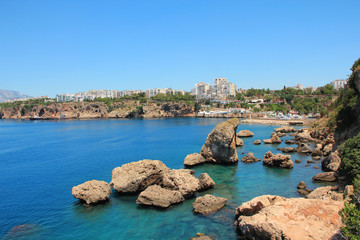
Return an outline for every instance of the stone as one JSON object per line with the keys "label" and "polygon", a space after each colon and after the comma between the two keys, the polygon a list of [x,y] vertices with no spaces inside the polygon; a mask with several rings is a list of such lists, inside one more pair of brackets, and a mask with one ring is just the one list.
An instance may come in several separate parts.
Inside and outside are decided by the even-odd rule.
{"label": "stone", "polygon": [[241,216],[251,216],[258,213],[259,212],[264,208],[272,205],[280,201],[284,201],[285,199],[284,197],[271,195],[262,195],[242,204],[237,208],[236,207],[235,214],[236,218],[240,217]]}
{"label": "stone", "polygon": [[321,187],[314,189],[311,193],[306,196],[306,198],[310,199],[314,199],[329,200],[342,201],[343,199],[343,194],[336,192],[332,186],[328,186],[324,187]]}
{"label": "stone", "polygon": [[297,131],[294,127],[284,126],[283,127],[277,128],[274,129],[274,131],[278,133],[278,132],[283,133],[297,132]]}
{"label": "stone", "polygon": [[215,240],[214,238],[204,235],[206,234],[201,233],[197,233],[197,237],[190,238],[190,240]]}
{"label": "stone", "polygon": [[236,136],[241,138],[244,137],[250,137],[254,136],[254,133],[248,130],[243,130],[239,131],[236,135]]}
{"label": "stone", "polygon": [[305,164],[305,167],[309,167],[310,165],[311,164],[307,164],[306,166]]}
{"label": "stone", "polygon": [[290,147],[285,147],[281,148],[277,148],[277,150],[279,150],[283,152],[284,153],[295,152],[298,150],[296,148]]}
{"label": "stone", "polygon": [[291,145],[296,143],[294,142],[296,141],[291,140],[285,140],[285,144]]}
{"label": "stone", "polygon": [[315,139],[312,138],[309,132],[310,131],[304,131],[300,132],[298,131],[295,135],[294,133],[295,141],[304,143],[307,142],[315,142]]}
{"label": "stone", "polygon": [[312,152],[311,155],[314,156],[321,156],[323,155],[322,148],[322,144],[317,144],[315,148]]}
{"label": "stone", "polygon": [[281,143],[281,139],[275,134],[277,133],[273,133],[272,132],[271,137],[270,139],[265,139],[262,141],[266,144],[276,144]]}
{"label": "stone", "polygon": [[311,160],[307,160],[307,163],[312,164],[310,163],[315,163],[315,162]]}
{"label": "stone", "polygon": [[227,199],[226,198],[218,197],[208,194],[204,195],[206,196],[198,197],[193,204],[194,212],[195,213],[203,214],[207,214],[212,212],[217,211],[224,207],[227,201]]}
{"label": "stone", "polygon": [[242,162],[249,163],[260,161],[262,160],[260,159],[255,157],[253,153],[249,153],[241,159]]}
{"label": "stone", "polygon": [[284,137],[288,134],[279,132],[278,134],[277,132],[277,136],[281,138],[282,137]]}
{"label": "stone", "polygon": [[263,159],[263,163],[264,165],[281,167],[284,168],[293,168],[293,163],[290,155],[276,154],[277,155],[272,154],[270,151],[266,153]]}
{"label": "stone", "polygon": [[348,196],[354,194],[354,186],[352,185],[348,185],[345,187],[344,194],[346,196]]}
{"label": "stone", "polygon": [[142,192],[139,195],[137,200],[136,201],[137,204],[143,205],[154,206],[164,208],[166,208],[174,204],[179,203],[185,200],[183,196],[179,191],[166,189],[158,185],[151,185]]}
{"label": "stone", "polygon": [[324,173],[320,173],[316,175],[312,178],[315,181],[320,181],[329,182],[333,182],[337,180],[337,174],[334,172],[322,172]]}
{"label": "stone", "polygon": [[203,191],[211,188],[215,186],[215,183],[211,177],[206,173],[201,173],[203,174],[200,174],[198,178],[199,182],[199,190],[197,191]]}
{"label": "stone", "polygon": [[296,191],[300,194],[305,196],[309,194],[311,191],[310,189],[299,189]]}
{"label": "stone", "polygon": [[301,163],[301,160],[297,159],[295,159],[295,163]]}
{"label": "stone", "polygon": [[207,162],[207,161],[202,155],[197,153],[192,153],[194,154],[190,154],[185,157],[184,164],[186,166],[193,166]]}
{"label": "stone", "polygon": [[306,187],[306,183],[303,181],[299,182],[299,184],[297,186],[298,189],[305,189]]}
{"label": "stone", "polygon": [[303,143],[300,143],[297,148],[297,151],[300,153],[305,153],[303,154],[308,153],[312,153],[312,149],[307,145]]}
{"label": "stone", "polygon": [[236,118],[223,122],[217,125],[208,136],[206,141],[201,150],[201,155],[206,159],[211,162],[222,164],[232,164],[238,162],[238,157],[236,149],[236,131],[239,121],[237,118]]}
{"label": "stone", "polygon": [[93,181],[88,181],[82,184],[73,187],[72,190],[72,194],[75,198],[79,199],[87,204],[87,205],[94,204],[108,200],[111,193],[111,189],[110,185],[106,182],[105,181],[91,180]]}
{"label": "stone", "polygon": [[321,169],[317,166],[312,167],[315,169]]}
{"label": "stone", "polygon": [[323,147],[323,154],[326,156],[330,154],[332,152],[333,148],[333,144],[329,144]]}
{"label": "stone", "polygon": [[261,140],[257,139],[259,140],[254,140],[253,144],[256,145],[260,145],[261,144]]}
{"label": "stone", "polygon": [[140,192],[144,190],[149,186],[155,184],[161,184],[163,177],[165,172],[169,172],[170,170],[165,164],[158,160],[140,160],[142,161],[133,162],[125,164],[112,170],[112,180],[110,184],[117,192],[124,193],[135,193]]}
{"label": "stone", "polygon": [[339,156],[337,151],[335,152],[333,152],[328,156],[323,159],[321,163],[322,165],[322,170],[325,171],[332,171],[336,172],[339,168],[341,163],[341,158]]}
{"label": "stone", "polygon": [[285,199],[285,200],[276,202],[264,208],[259,212],[251,216],[238,216],[236,223],[237,229],[239,234],[249,239],[289,239],[296,240],[331,239],[335,235],[342,225],[342,220],[338,213],[343,207],[343,202],[314,199],[296,198]]}
{"label": "stone", "polygon": [[316,161],[319,161],[321,158],[321,156],[312,156],[312,159]]}
{"label": "stone", "polygon": [[165,173],[164,173],[162,181],[162,187],[172,190],[175,190],[180,192],[185,198],[189,198],[193,196],[195,192],[199,189],[199,181],[195,176],[195,172],[194,170],[186,169],[173,169],[169,171]]}
{"label": "stone", "polygon": [[236,137],[236,146],[243,146],[244,144],[243,140],[238,137]]}

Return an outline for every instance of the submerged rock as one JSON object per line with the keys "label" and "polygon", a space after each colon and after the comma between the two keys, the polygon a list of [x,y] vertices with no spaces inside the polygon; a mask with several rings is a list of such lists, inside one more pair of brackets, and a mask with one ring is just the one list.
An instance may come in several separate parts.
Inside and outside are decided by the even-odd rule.
{"label": "submerged rock", "polygon": [[198,197],[196,200],[193,204],[195,214],[196,213],[205,214],[220,210],[220,209],[224,207],[228,199],[220,197],[216,197],[212,195],[208,194],[204,195],[206,196]]}
{"label": "submerged rock", "polygon": [[111,189],[109,184],[104,181],[92,180],[93,181],[88,181],[72,188],[72,194],[74,197],[83,201],[88,205],[108,200],[111,193]]}
{"label": "submerged rock", "polygon": [[262,160],[260,159],[255,157],[253,153],[249,153],[241,159],[242,162],[249,163],[260,161]]}
{"label": "submerged rock", "polygon": [[125,164],[112,170],[112,180],[110,184],[117,192],[124,193],[136,193],[142,191],[151,185],[156,184],[161,184],[164,174],[170,171],[170,170],[165,164],[158,160],[140,160],[142,161],[133,162]]}
{"label": "submerged rock", "polygon": [[336,172],[339,168],[341,163],[341,159],[338,155],[338,153],[337,151],[332,153],[331,154],[323,159],[321,163],[322,165],[322,169],[325,171],[332,171]]}
{"label": "submerged rock", "polygon": [[207,161],[202,155],[197,153],[192,153],[194,154],[190,154],[185,157],[184,164],[186,166],[193,166],[207,162]]}
{"label": "submerged rock", "polygon": [[250,137],[254,136],[254,133],[248,130],[242,130],[240,131],[235,135],[240,138],[245,137]]}
{"label": "submerged rock", "polygon": [[179,191],[166,189],[161,187],[158,185],[151,185],[142,192],[139,195],[137,201],[136,199],[136,203],[142,205],[155,206],[163,208],[166,208],[173,204],[179,203],[185,200],[183,196]]}
{"label": "submerged rock", "polygon": [[282,167],[283,168],[293,168],[293,163],[290,155],[277,154],[275,155],[269,151],[269,152],[266,153],[263,159],[263,164],[265,165]]}
{"label": "submerged rock", "polygon": [[206,173],[201,173],[203,174],[200,174],[198,178],[199,182],[199,191],[202,191],[206,190],[215,186],[215,183],[211,177]]}
{"label": "submerged rock", "polygon": [[197,233],[197,237],[193,237],[189,239],[192,240],[215,240],[215,239],[205,235],[206,234],[201,233]]}
{"label": "submerged rock", "polygon": [[219,124],[211,132],[208,136],[206,141],[201,150],[201,155],[207,160],[215,163],[224,164],[232,164],[238,162],[238,157],[236,149],[236,131],[239,121],[237,118],[235,118]]}
{"label": "submerged rock", "polygon": [[276,148],[279,150],[283,152],[284,153],[295,152],[298,150],[296,148],[290,147],[284,147],[282,148]]}
{"label": "submerged rock", "polygon": [[342,225],[341,218],[338,213],[343,207],[343,203],[335,201],[327,201],[315,199],[293,198],[281,200],[281,196],[280,199],[262,208],[261,211],[253,211],[256,213],[246,216],[245,214],[241,215],[236,212],[237,220],[236,224],[239,234],[250,239],[284,239],[301,240],[316,239],[320,240],[325,239],[331,239]]}
{"label": "submerged rock", "polygon": [[291,145],[297,143],[295,141],[291,140],[285,140],[285,144]]}

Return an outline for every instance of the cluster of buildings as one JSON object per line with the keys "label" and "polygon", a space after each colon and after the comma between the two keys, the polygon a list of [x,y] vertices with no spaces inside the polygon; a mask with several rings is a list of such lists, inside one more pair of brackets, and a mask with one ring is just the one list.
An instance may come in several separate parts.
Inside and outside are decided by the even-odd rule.
{"label": "cluster of buildings", "polygon": [[197,99],[223,100],[229,97],[234,97],[236,94],[236,85],[232,83],[228,82],[229,81],[225,78],[216,78],[214,79],[214,83],[212,86],[211,84],[202,82],[195,84],[195,88],[194,91]]}
{"label": "cluster of buildings", "polygon": [[180,93],[184,95],[185,93],[185,91],[181,90],[177,90],[169,88],[165,88],[159,89],[160,88],[156,88],[152,89],[149,89],[145,91],[145,95],[149,98],[157,95],[158,94],[170,94],[174,95],[178,93]]}
{"label": "cluster of buildings", "polygon": [[341,88],[345,88],[345,86],[347,83],[347,81],[342,79],[339,79],[335,80],[330,83],[334,88],[334,89],[339,90]]}

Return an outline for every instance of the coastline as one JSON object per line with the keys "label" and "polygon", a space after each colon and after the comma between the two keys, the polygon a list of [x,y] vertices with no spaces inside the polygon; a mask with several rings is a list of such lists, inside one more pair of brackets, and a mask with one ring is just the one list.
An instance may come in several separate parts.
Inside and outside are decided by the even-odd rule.
{"label": "coastline", "polygon": [[248,118],[241,121],[240,124],[256,124],[275,125],[305,125],[307,126],[312,124],[317,120],[315,119],[304,119],[298,120],[290,119],[286,120],[282,119],[273,119],[255,118]]}

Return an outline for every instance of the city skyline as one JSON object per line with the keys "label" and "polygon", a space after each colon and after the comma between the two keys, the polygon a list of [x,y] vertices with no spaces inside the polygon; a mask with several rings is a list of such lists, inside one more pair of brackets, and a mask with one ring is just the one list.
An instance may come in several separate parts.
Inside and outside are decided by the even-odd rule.
{"label": "city skyline", "polygon": [[94,89],[135,89],[168,88],[190,90],[195,82],[209,82],[213,79],[220,76],[228,79],[240,88],[263,88],[278,89],[284,86],[294,86],[298,83],[308,86],[318,87],[337,79],[346,79],[350,72],[349,68],[357,57],[360,47],[357,42],[360,36],[356,23],[360,21],[360,17],[356,12],[360,5],[360,1],[303,1],[299,2],[277,1],[183,1],[110,1],[106,4],[95,1],[64,1],[40,1],[0,1],[0,35],[6,37],[0,38],[0,77],[2,89],[15,90],[33,96],[48,95],[52,97],[59,93],[78,92]]}

